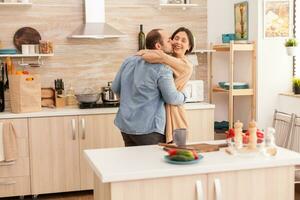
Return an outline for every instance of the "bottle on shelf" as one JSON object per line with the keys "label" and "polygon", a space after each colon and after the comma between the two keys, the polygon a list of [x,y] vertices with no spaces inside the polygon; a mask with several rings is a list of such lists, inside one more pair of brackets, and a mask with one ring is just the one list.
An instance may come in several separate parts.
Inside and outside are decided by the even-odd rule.
{"label": "bottle on shelf", "polygon": [[138,50],[146,49],[145,48],[145,35],[143,31],[143,26],[144,25],[140,24],[140,31],[138,35],[138,46],[139,44]]}

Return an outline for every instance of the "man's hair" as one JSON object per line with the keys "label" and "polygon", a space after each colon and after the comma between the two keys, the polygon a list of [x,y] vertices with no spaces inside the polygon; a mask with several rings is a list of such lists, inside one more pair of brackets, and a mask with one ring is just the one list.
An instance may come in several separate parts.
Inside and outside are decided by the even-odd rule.
{"label": "man's hair", "polygon": [[155,43],[158,43],[162,45],[163,45],[163,43],[161,35],[159,32],[160,31],[163,29],[154,29],[152,30],[147,34],[146,39],[146,48],[149,49],[156,49],[155,45],[157,44]]}

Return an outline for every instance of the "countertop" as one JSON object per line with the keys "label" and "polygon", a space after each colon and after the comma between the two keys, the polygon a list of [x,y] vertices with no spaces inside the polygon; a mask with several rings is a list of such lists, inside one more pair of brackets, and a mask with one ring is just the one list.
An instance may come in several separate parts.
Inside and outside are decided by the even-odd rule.
{"label": "countertop", "polygon": [[277,155],[273,157],[267,157],[260,153],[244,155],[229,155],[222,149],[216,152],[203,153],[204,158],[195,164],[185,165],[175,165],[167,163],[162,159],[167,153],[163,151],[162,147],[155,145],[149,146],[125,147],[120,148],[100,149],[85,150],[84,153],[90,165],[103,183],[135,180],[157,178],[164,177],[190,175],[197,174],[205,174],[219,172],[242,170],[295,165],[300,163],[300,154],[278,147]]}
{"label": "countertop", "polygon": [[[104,114],[110,114],[117,113],[118,109],[119,108],[105,108],[85,109],[80,109],[77,107],[65,107],[63,108],[52,108],[54,109],[48,108],[43,108],[41,112],[21,113],[16,114],[9,112],[4,112],[0,113],[0,119],[4,119],[23,118],[44,117],[64,116],[77,115],[83,115]],[[216,105],[205,103],[187,103],[183,106],[188,110],[207,109],[214,109]]]}

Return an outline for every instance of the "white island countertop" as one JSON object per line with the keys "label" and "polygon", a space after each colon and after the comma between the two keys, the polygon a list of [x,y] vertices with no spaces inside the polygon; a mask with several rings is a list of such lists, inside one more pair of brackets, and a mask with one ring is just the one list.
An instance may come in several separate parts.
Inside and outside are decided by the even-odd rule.
{"label": "white island countertop", "polygon": [[[52,108],[54,109],[48,108],[43,108],[41,112],[21,113],[16,114],[9,112],[0,112],[0,119],[5,119],[22,118],[43,117],[65,116],[79,115],[83,115],[104,114],[112,114],[117,113],[118,109],[118,107],[112,108],[105,108],[85,109],[80,109],[77,107],[65,107],[63,108]],[[187,109],[185,110],[214,109],[215,105],[203,102],[199,103],[187,103],[183,106]]]}
{"label": "white island countertop", "polygon": [[162,159],[167,153],[160,147],[156,145],[149,146],[127,147],[120,148],[100,149],[85,150],[85,154],[89,163],[93,170],[103,183],[125,181],[147,179],[164,177],[200,174],[205,174],[219,172],[242,170],[246,170],[271,167],[290,166],[300,164],[300,154],[282,148],[278,148],[278,152],[276,156],[272,157],[266,157],[259,153],[255,156],[238,155],[234,156],[228,154],[223,150],[215,152],[203,153],[204,158],[195,164],[185,165],[175,165],[167,163]]}

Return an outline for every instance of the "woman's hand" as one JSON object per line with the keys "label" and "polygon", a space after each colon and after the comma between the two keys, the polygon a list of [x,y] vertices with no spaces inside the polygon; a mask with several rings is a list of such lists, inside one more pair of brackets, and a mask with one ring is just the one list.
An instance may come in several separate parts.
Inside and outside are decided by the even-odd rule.
{"label": "woman's hand", "polygon": [[144,60],[150,63],[163,63],[164,55],[165,53],[161,50],[141,50],[135,55],[142,56]]}

